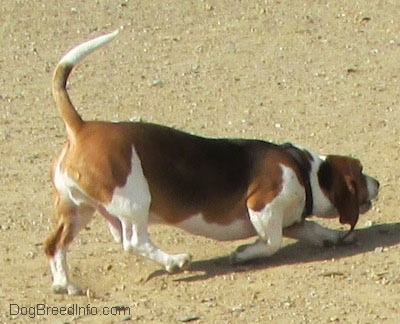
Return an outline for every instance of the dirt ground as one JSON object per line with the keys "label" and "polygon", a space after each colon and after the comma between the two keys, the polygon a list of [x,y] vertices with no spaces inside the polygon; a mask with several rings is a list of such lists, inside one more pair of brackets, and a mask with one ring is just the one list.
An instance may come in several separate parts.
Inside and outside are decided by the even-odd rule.
{"label": "dirt ground", "polygon": [[[16,1],[0,0],[0,207],[0,322],[114,323],[118,322],[165,323],[191,322],[196,323],[398,323],[400,301],[400,226],[397,208],[400,171],[400,111],[399,106],[400,2],[375,0],[233,1],[122,0],[116,1]],[[123,33],[109,46],[91,56],[73,74],[70,80],[70,94],[84,119],[125,120],[144,120],[172,126],[196,134],[213,137],[243,137],[297,143],[315,152],[351,155],[362,160],[365,172],[381,180],[381,191],[373,209],[361,218],[357,226],[358,245],[324,249],[288,240],[277,254],[267,260],[244,266],[231,266],[226,256],[243,242],[216,242],[164,227],[153,227],[150,234],[156,243],[169,252],[190,252],[195,258],[190,270],[169,276],[155,263],[125,252],[113,241],[104,220],[97,216],[73,244],[68,259],[74,280],[88,288],[86,296],[65,296],[52,294],[50,270],[43,252],[43,242],[52,226],[52,188],[49,169],[64,141],[65,129],[51,98],[50,85],[53,67],[65,51],[86,39],[124,26]],[[53,314],[63,308],[81,307],[80,313]],[[332,228],[342,228],[337,220],[323,223]],[[47,306],[47,315],[41,315],[43,305]]]}

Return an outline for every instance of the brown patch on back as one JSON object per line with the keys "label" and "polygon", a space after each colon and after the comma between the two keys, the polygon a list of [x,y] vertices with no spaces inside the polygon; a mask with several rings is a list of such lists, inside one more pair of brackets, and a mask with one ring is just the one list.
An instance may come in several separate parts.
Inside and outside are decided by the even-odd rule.
{"label": "brown patch on back", "polygon": [[248,217],[247,207],[261,208],[275,197],[281,189],[281,172],[278,161],[285,160],[288,165],[294,164],[276,145],[261,141],[243,140],[208,139],[192,135],[158,125],[139,123],[133,127],[133,143],[142,163],[143,172],[149,183],[152,198],[151,207],[151,212],[160,217],[166,222],[171,224],[180,222],[191,216],[201,213],[207,222],[221,224],[228,224],[238,218]]}
{"label": "brown patch on back", "polygon": [[211,223],[228,224],[238,217],[247,215],[245,203],[247,188],[250,181],[251,158],[247,144],[236,141],[208,139],[192,135],[159,125],[145,124],[135,124],[133,132],[134,145],[142,163],[143,172],[149,183],[152,199],[150,208],[152,213],[163,218],[165,222],[172,224],[181,222],[191,216],[201,213],[206,221]]}

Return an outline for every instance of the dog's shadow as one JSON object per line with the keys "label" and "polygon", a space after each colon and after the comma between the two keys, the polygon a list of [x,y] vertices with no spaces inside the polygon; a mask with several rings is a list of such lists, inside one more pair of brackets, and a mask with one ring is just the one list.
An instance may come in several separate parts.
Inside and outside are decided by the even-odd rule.
{"label": "dog's shadow", "polygon": [[[173,280],[187,282],[203,280],[228,274],[250,270],[259,270],[274,267],[299,263],[303,263],[343,258],[371,251],[375,251],[379,252],[383,248],[393,246],[400,243],[400,223],[387,223],[372,226],[354,231],[357,239],[357,243],[353,245],[330,247],[332,248],[319,248],[303,242],[297,242],[283,247],[275,254],[271,257],[252,261],[248,263],[237,265],[232,264],[228,256],[198,261],[193,262],[188,271],[177,275],[179,278]],[[168,274],[163,270],[157,270],[149,275],[146,281]]]}

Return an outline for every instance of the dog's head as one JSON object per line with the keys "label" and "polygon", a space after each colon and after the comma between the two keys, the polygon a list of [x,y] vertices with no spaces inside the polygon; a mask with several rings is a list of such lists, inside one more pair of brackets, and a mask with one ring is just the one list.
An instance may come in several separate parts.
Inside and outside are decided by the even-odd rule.
{"label": "dog's head", "polygon": [[363,173],[362,166],[359,160],[349,157],[333,155],[328,155],[321,164],[318,173],[318,179],[320,187],[333,206],[332,214],[338,215],[341,224],[348,224],[353,228],[356,224],[360,215],[368,211],[372,206],[371,200],[377,197],[379,188],[379,182],[375,179]]}

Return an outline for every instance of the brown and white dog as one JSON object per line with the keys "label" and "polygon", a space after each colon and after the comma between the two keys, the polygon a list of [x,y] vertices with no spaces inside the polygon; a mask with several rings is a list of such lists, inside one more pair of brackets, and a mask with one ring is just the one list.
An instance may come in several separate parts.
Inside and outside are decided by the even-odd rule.
{"label": "brown and white dog", "polygon": [[114,38],[118,31],[88,41],[74,48],[63,57],[55,69],[52,87],[54,99],[67,128],[67,141],[53,166],[52,175],[56,191],[55,207],[57,225],[45,243],[45,252],[49,258],[53,279],[53,290],[58,293],[76,294],[82,291],[71,282],[67,272],[66,255],[67,248],[79,231],[87,225],[96,210],[105,217],[114,238],[126,250],[131,250],[163,265],[168,272],[188,267],[192,257],[188,254],[168,254],[153,244],[148,235],[147,226],[153,222],[176,226],[191,233],[219,240],[235,240],[258,236],[256,243],[239,247],[232,255],[233,262],[242,262],[255,258],[270,256],[280,248],[283,236],[309,241],[319,245],[340,243],[344,236],[341,231],[328,229],[304,218],[313,215],[330,218],[338,216],[341,223],[350,225],[353,229],[360,214],[370,209],[372,200],[378,195],[379,181],[362,173],[361,162],[352,158],[334,155],[320,156],[290,144],[279,145],[257,140],[208,139],[192,135],[167,127],[147,123],[83,121],[71,102],[66,87],[68,76],[76,64],[87,55]]}

